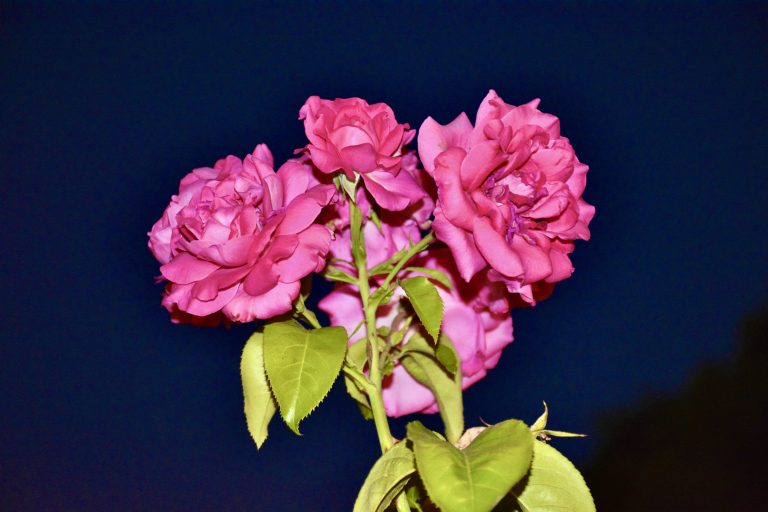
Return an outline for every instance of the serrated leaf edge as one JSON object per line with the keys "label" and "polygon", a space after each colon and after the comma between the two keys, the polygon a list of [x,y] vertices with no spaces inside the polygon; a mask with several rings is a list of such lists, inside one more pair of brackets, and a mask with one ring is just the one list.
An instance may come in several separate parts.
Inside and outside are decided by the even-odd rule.
{"label": "serrated leaf edge", "polygon": [[[364,488],[365,490],[367,485],[369,490],[373,487],[374,483],[385,478],[386,474],[370,481],[369,478],[376,466],[383,462],[382,465],[388,467],[393,465],[399,460],[407,460],[412,466],[411,470],[405,473],[382,495],[382,499],[376,505],[375,511],[378,512],[384,511],[396,494],[400,492],[405,486],[410,478],[416,471],[415,457],[412,451],[403,444],[398,443],[392,447],[389,451],[380,457],[374,464],[366,478],[355,502],[353,512],[366,512],[372,508],[365,509],[361,508],[364,504],[358,507]],[[405,451],[409,456],[402,455],[392,452],[392,450]],[[384,501],[389,495],[389,500]],[[381,471],[387,472],[386,468]],[[385,460],[389,453],[389,458]],[[370,502],[366,505],[372,505]]]}
{"label": "serrated leaf edge", "polygon": [[[574,472],[577,479],[583,485],[587,492],[587,495],[592,505],[591,510],[595,510],[594,503],[594,499],[588,486],[580,471],[579,471],[570,460],[552,446],[542,441],[535,441],[535,443],[540,443],[558,454]],[[534,511],[521,501],[519,496],[514,493],[514,486],[510,492],[517,502],[525,511],[532,512]],[[533,459],[531,463],[531,466],[526,476],[534,471],[534,466],[536,463],[535,447],[533,453]],[[554,487],[558,489],[563,489],[561,488],[549,485],[545,487]],[[543,486],[543,484],[538,484]]]}
{"label": "serrated leaf edge", "polygon": [[408,281],[420,278],[425,279],[427,283],[434,287],[436,293],[437,289],[431,281],[427,277],[421,276],[414,277],[405,279],[399,282],[400,287],[402,288],[415,311],[420,322],[436,344],[438,342],[440,333],[441,332],[445,314],[445,304],[437,292],[440,314],[440,322],[435,333],[432,333],[425,324],[414,303],[411,295],[403,284]]}
{"label": "serrated leaf edge", "polygon": [[[274,387],[271,381],[269,374],[266,370],[266,362],[265,365],[265,372],[270,390],[280,412],[281,417],[292,432],[301,437],[302,435],[298,428],[300,423],[311,415],[329,394],[341,371],[341,369],[344,363],[344,358],[342,358],[336,375],[331,384],[327,390],[313,407],[302,418],[298,419],[294,426],[286,417],[285,412],[283,407],[277,399],[274,391]],[[298,400],[298,393],[292,400],[294,408]],[[306,344],[304,348],[304,356],[306,354],[309,344]],[[309,333],[318,329],[308,330],[304,329]],[[303,367],[305,357],[302,360],[302,367]]]}
{"label": "serrated leaf edge", "polygon": [[246,348],[253,336],[252,334],[246,342],[241,353],[240,363],[241,381],[241,385],[243,389],[243,409],[246,420],[246,427],[251,437],[257,446],[257,450],[261,448],[269,437],[269,430],[268,426],[274,414],[278,409],[277,401],[268,378],[264,362],[263,343],[263,332],[258,332],[253,334],[259,334],[262,336],[261,349],[261,370],[264,376],[264,381],[269,392],[273,407],[271,413],[265,410],[262,417],[262,421],[269,416],[264,427],[264,437],[259,441],[252,431],[251,426],[252,422],[248,420],[249,416],[247,413],[247,400],[245,394],[245,384],[243,381],[243,370]]}

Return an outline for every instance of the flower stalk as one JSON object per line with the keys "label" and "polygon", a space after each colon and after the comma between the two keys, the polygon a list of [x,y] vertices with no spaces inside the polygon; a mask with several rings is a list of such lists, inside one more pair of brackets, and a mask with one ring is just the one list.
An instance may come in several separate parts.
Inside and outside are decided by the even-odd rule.
{"label": "flower stalk", "polygon": [[[368,269],[361,222],[352,222],[352,240],[362,244],[357,248],[353,248],[352,252],[358,279],[358,287],[364,311],[369,369],[369,375],[366,388],[382,455],[393,447],[393,439],[389,426],[382,395],[382,372],[381,349],[376,327],[376,315],[378,307],[378,301],[371,301]],[[407,512],[411,510],[405,494],[400,492],[394,501],[398,512]],[[350,196],[349,202],[350,218],[360,218],[360,210]],[[403,258],[395,268],[400,269],[410,256]],[[393,269],[394,273],[387,276],[390,283],[397,271]]]}

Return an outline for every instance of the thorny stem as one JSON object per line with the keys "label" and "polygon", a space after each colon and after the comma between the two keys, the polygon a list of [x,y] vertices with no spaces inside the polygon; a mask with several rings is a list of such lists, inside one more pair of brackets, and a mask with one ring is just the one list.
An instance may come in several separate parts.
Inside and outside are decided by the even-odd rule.
{"label": "thorny stem", "polygon": [[[357,251],[353,250],[353,256],[358,275],[357,280],[364,311],[368,349],[370,356],[368,379],[373,388],[369,394],[369,399],[382,453],[386,452],[392,445],[392,438],[388,423],[381,393],[382,389],[382,375],[380,361],[380,350],[378,346],[375,319],[376,309],[370,300],[370,290],[367,263],[364,250]],[[361,215],[357,206],[351,199],[349,202],[350,218]],[[361,233],[353,233],[352,239],[362,241]],[[362,226],[352,223],[352,230],[359,230]]]}
{"label": "thorny stem", "polygon": [[[371,409],[382,454],[387,452],[393,445],[393,439],[389,427],[382,396],[382,369],[381,350],[376,325],[376,316],[380,299],[371,300],[370,279],[366,255],[364,238],[362,234],[362,222],[361,213],[354,199],[354,187],[348,195],[352,248],[352,255],[357,273],[357,282],[364,313],[369,369],[367,378],[354,368],[344,366],[345,373],[366,391]],[[428,247],[435,239],[434,233],[432,231],[408,250],[387,275],[381,285],[381,290],[388,290],[396,276],[413,257]],[[410,507],[404,493],[400,493],[395,501],[398,512],[410,512]]]}

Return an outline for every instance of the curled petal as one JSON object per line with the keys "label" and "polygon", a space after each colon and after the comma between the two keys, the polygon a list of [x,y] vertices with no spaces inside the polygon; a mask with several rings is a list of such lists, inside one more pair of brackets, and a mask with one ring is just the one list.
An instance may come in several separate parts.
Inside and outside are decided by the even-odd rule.
{"label": "curled petal", "polygon": [[468,140],[473,128],[471,123],[466,114],[462,112],[459,116],[445,126],[439,124],[433,118],[429,117],[422,123],[418,133],[418,143],[419,155],[425,170],[432,176],[434,170],[434,159],[441,153],[451,147],[458,147],[468,151]]}
{"label": "curled petal", "polygon": [[439,197],[444,215],[457,226],[467,230],[472,230],[472,218],[477,215],[476,207],[469,197],[467,192],[462,186],[460,174],[461,165],[467,153],[458,148],[451,148],[440,154],[435,161],[435,180],[437,184]]}
{"label": "curled petal", "polygon": [[305,193],[299,196],[288,205],[285,212],[285,217],[276,230],[276,235],[282,235],[295,234],[306,229],[315,222],[323,207],[329,204],[335,195],[336,191],[334,185],[317,185]]}
{"label": "curled petal", "polygon": [[521,260],[517,253],[511,249],[508,243],[498,232],[494,230],[487,218],[479,217],[474,219],[474,240],[479,251],[492,267],[503,275],[512,278],[517,278],[521,279],[525,274],[525,269]]}
{"label": "curled petal", "polygon": [[300,282],[287,283],[278,282],[275,286],[261,294],[256,296],[241,292],[232,298],[223,308],[223,313],[232,320],[238,322],[248,322],[258,319],[267,319],[291,311],[294,301],[298,296],[300,288]]}
{"label": "curled petal", "polygon": [[374,171],[362,175],[367,189],[379,205],[388,210],[395,211],[403,210],[426,195],[425,192],[418,183],[409,173],[403,172],[396,175],[383,171]]}
{"label": "curled petal", "polygon": [[319,272],[325,265],[325,256],[328,252],[332,233],[325,227],[320,225],[313,225],[298,234],[298,242],[294,252],[288,257],[279,261],[275,264],[282,282],[291,282],[298,281],[312,272]]}
{"label": "curled petal", "polygon": [[476,247],[472,234],[457,227],[446,219],[439,208],[435,210],[435,219],[433,223],[433,228],[438,239],[446,243],[452,254],[460,275],[465,281],[469,282],[475,274],[487,265],[486,261]]}
{"label": "curled petal", "polygon": [[161,273],[165,279],[178,284],[189,284],[204,278],[219,268],[218,264],[199,259],[188,253],[181,253],[168,263],[160,267]]}
{"label": "curled petal", "polygon": [[307,191],[311,185],[311,175],[312,171],[310,166],[296,159],[291,159],[284,163],[277,171],[277,175],[281,182],[283,190],[285,203],[290,204],[294,199]]}
{"label": "curled petal", "polygon": [[234,296],[237,291],[237,284],[216,294],[214,298],[210,300],[201,300],[192,293],[193,284],[185,285],[172,285],[169,293],[163,298],[163,305],[170,311],[176,306],[182,311],[200,317],[204,317],[215,313],[223,308]]}
{"label": "curled petal", "polygon": [[202,247],[195,253],[197,258],[215,263],[220,266],[233,267],[243,265],[247,262],[250,249],[256,238],[252,235],[234,238],[222,244],[214,244]]}

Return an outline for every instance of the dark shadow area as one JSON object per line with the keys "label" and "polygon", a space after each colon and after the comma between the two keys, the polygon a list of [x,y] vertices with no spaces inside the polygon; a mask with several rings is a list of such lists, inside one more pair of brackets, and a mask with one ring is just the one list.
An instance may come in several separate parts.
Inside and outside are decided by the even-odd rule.
{"label": "dark shadow area", "polygon": [[746,318],[741,329],[734,359],[726,364],[708,364],[701,367],[678,393],[650,399],[632,410],[604,419],[602,427],[604,441],[585,473],[598,507],[603,512],[619,511],[626,512],[655,510],[738,511],[757,510],[768,498],[766,462],[768,450],[764,436],[768,430],[768,303]]}

